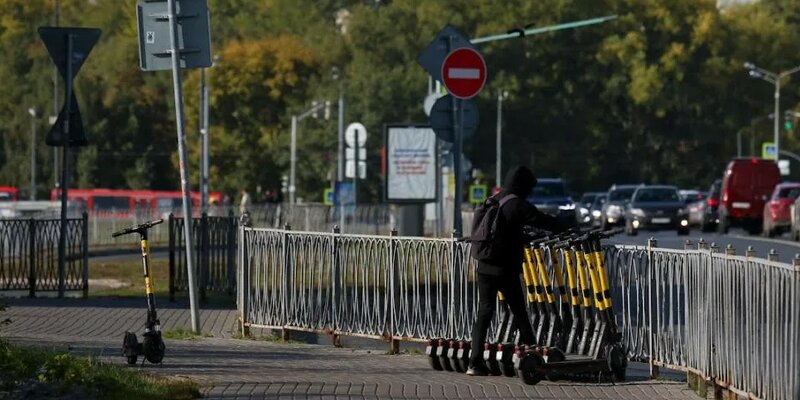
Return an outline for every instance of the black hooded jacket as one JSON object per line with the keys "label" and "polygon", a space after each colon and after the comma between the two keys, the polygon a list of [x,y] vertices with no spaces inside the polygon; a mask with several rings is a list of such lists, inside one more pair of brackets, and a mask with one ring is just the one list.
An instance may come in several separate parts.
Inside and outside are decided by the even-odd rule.
{"label": "black hooded jacket", "polygon": [[505,257],[495,265],[479,262],[477,272],[484,274],[497,275],[512,274],[517,275],[522,272],[522,265],[526,240],[523,234],[523,226],[532,226],[556,233],[563,231],[564,229],[556,218],[540,212],[535,206],[527,202],[527,197],[538,181],[531,170],[523,166],[518,166],[507,173],[503,189],[498,195],[498,200],[510,194],[515,194],[518,198],[509,200],[500,210],[496,240],[503,244]]}

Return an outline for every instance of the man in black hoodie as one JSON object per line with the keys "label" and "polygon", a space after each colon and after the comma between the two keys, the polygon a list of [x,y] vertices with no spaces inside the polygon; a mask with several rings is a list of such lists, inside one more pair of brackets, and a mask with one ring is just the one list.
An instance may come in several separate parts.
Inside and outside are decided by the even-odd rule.
{"label": "man in black hoodie", "polygon": [[494,264],[478,262],[477,271],[480,301],[478,314],[472,332],[472,350],[468,375],[485,376],[490,372],[482,360],[482,350],[495,309],[496,299],[498,291],[502,292],[513,316],[520,333],[520,342],[533,345],[535,337],[528,317],[520,279],[526,241],[523,231],[523,226],[532,226],[556,233],[564,231],[556,218],[542,213],[537,208],[525,200],[538,181],[531,170],[523,166],[513,168],[507,175],[503,189],[497,196],[498,200],[511,194],[517,195],[501,207],[498,216],[498,228],[495,238],[504,250],[502,260]]}

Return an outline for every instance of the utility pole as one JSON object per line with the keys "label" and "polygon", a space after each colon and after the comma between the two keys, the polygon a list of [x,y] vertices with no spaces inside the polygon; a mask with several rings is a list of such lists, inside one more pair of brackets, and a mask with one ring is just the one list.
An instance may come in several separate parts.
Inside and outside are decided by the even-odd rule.
{"label": "utility pole", "polygon": [[31,116],[31,154],[30,167],[31,171],[30,186],[30,200],[35,202],[36,198],[36,139],[37,135],[36,128],[36,124],[37,112],[35,108],[32,107],[27,110]]}
{"label": "utility pole", "polygon": [[[53,112],[50,123],[51,125],[55,124],[55,120],[59,114],[59,92],[58,85],[59,81],[58,74],[58,69],[55,65],[53,68]],[[58,146],[53,146],[53,187],[57,187],[59,180],[59,170],[58,166],[59,162],[58,151],[59,150]],[[54,0],[54,7],[55,11],[54,20],[54,26],[58,28],[60,21],[60,0]]]}
{"label": "utility pole", "polygon": [[200,181],[201,213],[208,213],[209,189],[208,184],[209,162],[209,103],[208,94],[209,92],[206,77],[205,68],[201,69],[200,96],[200,118],[199,122],[200,130]]}
{"label": "utility pole", "polygon": [[497,114],[496,137],[496,182],[495,186],[500,186],[502,183],[502,134],[502,105],[508,94],[508,92],[503,90],[498,90],[497,99]]}

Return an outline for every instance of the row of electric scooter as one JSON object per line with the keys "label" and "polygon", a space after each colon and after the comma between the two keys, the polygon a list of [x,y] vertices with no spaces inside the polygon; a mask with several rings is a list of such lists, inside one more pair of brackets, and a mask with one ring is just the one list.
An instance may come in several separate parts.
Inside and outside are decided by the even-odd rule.
{"label": "row of electric scooter", "polygon": [[[515,321],[501,293],[498,294],[501,317],[493,341],[485,343],[483,350],[483,359],[492,374],[521,378],[526,384],[534,385],[543,379],[556,380],[564,378],[577,379],[601,379],[606,376],[614,380],[624,380],[627,362],[614,316],[608,276],[604,262],[601,240],[622,232],[618,229],[611,231],[572,231],[559,235],[536,234],[531,236],[530,244],[525,249],[523,275],[527,296],[530,321],[536,335],[536,343],[521,343]],[[426,352],[431,367],[436,370],[464,372],[468,369],[471,352],[481,349],[471,349],[470,341],[433,338],[428,341]]]}

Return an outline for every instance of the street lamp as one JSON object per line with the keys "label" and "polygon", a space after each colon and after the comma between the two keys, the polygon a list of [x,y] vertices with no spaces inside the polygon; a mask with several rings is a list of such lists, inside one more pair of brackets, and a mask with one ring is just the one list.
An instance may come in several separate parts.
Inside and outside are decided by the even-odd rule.
{"label": "street lamp", "polygon": [[777,73],[766,70],[757,66],[750,62],[745,62],[744,66],[748,71],[750,77],[764,80],[775,85],[774,100],[774,114],[777,118],[774,118],[774,140],[776,151],[776,163],[778,160],[780,152],[779,122],[777,117],[779,114],[780,104],[780,87],[782,79],[800,71],[800,66],[797,66],[791,69]]}
{"label": "street lamp", "polygon": [[498,90],[497,97],[497,116],[496,139],[496,182],[495,186],[499,187],[502,183],[502,178],[501,174],[502,172],[501,165],[502,157],[501,153],[502,149],[502,141],[501,137],[502,127],[502,104],[504,100],[508,98],[508,91],[504,90]]}
{"label": "street lamp", "polygon": [[[302,120],[317,113],[321,109],[330,107],[330,101],[323,101],[321,102],[313,102],[311,107],[301,113],[301,114],[292,116],[291,125],[290,163],[290,168],[289,185],[288,189],[289,193],[289,203],[294,206],[295,202],[296,182],[296,153],[297,125],[298,121]],[[325,116],[329,116],[329,112],[324,112]]]}
{"label": "street lamp", "polygon": [[30,166],[31,170],[30,191],[30,200],[32,201],[36,200],[36,172],[35,170],[36,166],[35,162],[36,144],[36,124],[37,112],[35,108],[32,107],[28,109],[28,112],[32,118],[31,119],[31,162]]}

